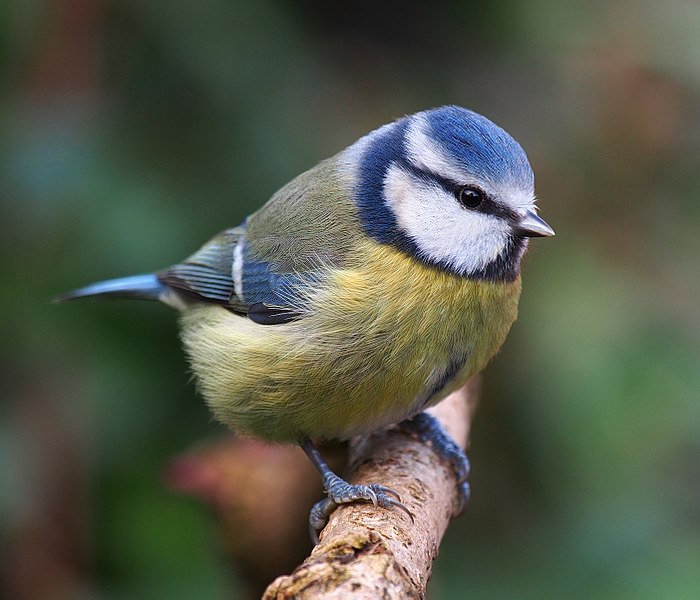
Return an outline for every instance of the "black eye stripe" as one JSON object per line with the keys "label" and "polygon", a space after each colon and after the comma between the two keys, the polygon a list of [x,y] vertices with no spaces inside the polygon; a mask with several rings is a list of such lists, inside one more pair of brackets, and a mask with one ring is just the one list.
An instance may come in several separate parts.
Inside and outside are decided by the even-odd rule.
{"label": "black eye stripe", "polygon": [[[425,169],[417,167],[406,160],[402,160],[397,163],[403,170],[424,181],[437,184],[448,193],[454,196],[459,200],[459,195],[465,184],[456,182],[448,178],[443,177]],[[480,205],[472,210],[502,218],[514,223],[519,222],[519,215],[509,207],[502,203],[497,201],[484,192],[484,199]]]}

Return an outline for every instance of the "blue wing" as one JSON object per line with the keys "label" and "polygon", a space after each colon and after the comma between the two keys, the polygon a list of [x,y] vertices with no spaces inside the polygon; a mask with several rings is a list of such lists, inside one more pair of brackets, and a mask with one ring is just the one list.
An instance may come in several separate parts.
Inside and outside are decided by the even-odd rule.
{"label": "blue wing", "polygon": [[268,324],[285,322],[300,317],[303,310],[306,287],[322,279],[328,265],[343,266],[343,261],[365,236],[350,191],[352,184],[344,166],[334,157],[303,173],[281,189],[260,209],[250,216],[243,225],[220,234],[184,262],[158,274],[160,280],[192,300],[218,303],[235,312],[247,315],[252,321]]}
{"label": "blue wing", "polygon": [[299,308],[301,299],[300,288],[303,278],[297,273],[276,273],[270,263],[256,258],[246,251],[246,229],[244,225],[224,231],[183,262],[157,273],[158,280],[191,301],[219,304],[232,311],[246,316],[255,322],[267,325],[283,323],[298,319],[300,315]]}

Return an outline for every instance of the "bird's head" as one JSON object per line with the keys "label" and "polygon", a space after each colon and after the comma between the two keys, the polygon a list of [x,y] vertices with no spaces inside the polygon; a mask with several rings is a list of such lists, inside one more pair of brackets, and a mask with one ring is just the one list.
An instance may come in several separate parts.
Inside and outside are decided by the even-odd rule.
{"label": "bird's head", "polygon": [[405,117],[373,132],[358,142],[355,151],[358,163],[358,175],[355,196],[364,230],[380,242],[394,245],[425,263],[470,278],[509,281],[517,278],[521,258],[526,248],[529,237],[554,235],[553,230],[536,214],[533,172],[523,149],[508,133],[481,115],[458,106],[444,106]]}

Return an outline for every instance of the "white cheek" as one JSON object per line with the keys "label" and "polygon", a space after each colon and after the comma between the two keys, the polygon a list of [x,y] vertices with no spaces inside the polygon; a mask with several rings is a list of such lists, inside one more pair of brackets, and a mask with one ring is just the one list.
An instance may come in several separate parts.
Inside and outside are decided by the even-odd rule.
{"label": "white cheek", "polygon": [[437,185],[421,181],[396,166],[391,166],[385,180],[385,201],[397,218],[399,227],[413,240],[424,255],[434,261],[447,263],[460,274],[468,274],[484,268],[498,257],[508,244],[510,226],[503,219],[466,209],[459,204],[454,196]]}

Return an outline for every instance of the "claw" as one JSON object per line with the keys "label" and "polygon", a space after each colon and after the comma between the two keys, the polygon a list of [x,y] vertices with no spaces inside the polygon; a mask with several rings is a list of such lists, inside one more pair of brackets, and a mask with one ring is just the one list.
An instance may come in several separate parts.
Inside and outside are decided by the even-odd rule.
{"label": "claw", "polygon": [[370,484],[370,488],[376,491],[384,494],[388,494],[395,497],[400,503],[401,499],[400,495],[394,490],[386,486],[379,484]]}
{"label": "claw", "polygon": [[412,512],[404,505],[400,502],[394,499],[388,498],[388,501],[391,508],[395,507],[401,510],[410,518],[412,523],[415,523],[415,518]]}
{"label": "claw", "polygon": [[378,505],[378,499],[377,495],[372,488],[368,486],[368,494],[372,503],[375,507]]}

